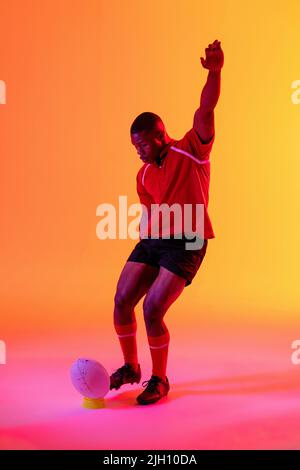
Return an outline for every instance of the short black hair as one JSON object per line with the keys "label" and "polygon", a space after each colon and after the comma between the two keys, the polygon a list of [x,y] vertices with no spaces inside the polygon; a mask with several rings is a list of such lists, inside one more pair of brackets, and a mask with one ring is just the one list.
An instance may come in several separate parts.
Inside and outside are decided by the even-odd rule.
{"label": "short black hair", "polygon": [[133,122],[130,129],[130,134],[132,134],[144,131],[148,132],[154,130],[157,124],[158,123],[159,123],[163,124],[162,120],[159,116],[154,113],[150,112],[143,112],[143,113],[137,116]]}

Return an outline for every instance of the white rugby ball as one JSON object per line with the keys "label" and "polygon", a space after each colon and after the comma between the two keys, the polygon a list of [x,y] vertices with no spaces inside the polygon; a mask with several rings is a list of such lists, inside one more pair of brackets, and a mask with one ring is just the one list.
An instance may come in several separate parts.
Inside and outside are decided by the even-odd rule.
{"label": "white rugby ball", "polygon": [[108,392],[110,388],[110,378],[108,373],[102,364],[96,361],[91,359],[86,359],[80,358],[73,363],[70,370],[71,378],[72,383],[76,390],[85,397],[95,399],[99,398],[103,398]]}

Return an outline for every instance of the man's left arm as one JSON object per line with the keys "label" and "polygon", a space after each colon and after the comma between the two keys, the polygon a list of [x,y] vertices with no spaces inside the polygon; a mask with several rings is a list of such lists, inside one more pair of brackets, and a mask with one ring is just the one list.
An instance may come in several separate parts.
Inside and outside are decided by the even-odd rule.
{"label": "man's left arm", "polygon": [[207,81],[201,93],[200,106],[196,111],[194,117],[193,127],[204,144],[210,141],[214,135],[214,109],[218,101],[220,95],[221,77],[221,72],[224,62],[224,55],[222,50],[220,41],[216,40],[205,49],[206,56],[205,59],[201,56],[201,63],[203,67],[209,70]]}

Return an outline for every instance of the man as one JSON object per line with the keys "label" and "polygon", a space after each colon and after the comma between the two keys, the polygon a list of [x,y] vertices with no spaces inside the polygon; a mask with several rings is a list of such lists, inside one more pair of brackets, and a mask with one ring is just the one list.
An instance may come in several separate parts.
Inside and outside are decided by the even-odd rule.
{"label": "man", "polygon": [[112,374],[110,388],[115,389],[126,383],[139,383],[141,378],[141,370],[137,355],[136,334],[137,326],[134,308],[142,297],[146,294],[143,304],[144,317],[152,361],[152,377],[141,384],[147,388],[137,397],[137,402],[144,405],[156,402],[168,394],[170,386],[166,373],[168,350],[170,337],[169,332],[163,320],[165,313],[187,285],[191,283],[205,255],[208,239],[215,237],[207,211],[210,173],[209,155],[214,141],[214,110],[220,94],[220,80],[224,57],[220,42],[216,39],[205,51],[205,59],[201,57],[202,66],[210,71],[201,95],[200,106],[195,113],[192,129],[179,141],[170,138],[160,117],[153,113],[144,112],[135,119],[131,127],[131,141],[144,164],[137,174],[137,189],[142,205],[148,209],[154,204],[194,204],[202,204],[204,221],[203,243],[200,249],[187,250],[185,246],[186,238],[184,234],[182,239],[176,237],[175,223],[171,224],[169,240],[164,236],[160,227],[158,236],[147,238],[153,219],[149,211],[146,225],[147,235],[143,236],[130,255],[120,275],[115,295],[114,324],[122,350],[125,364]]}

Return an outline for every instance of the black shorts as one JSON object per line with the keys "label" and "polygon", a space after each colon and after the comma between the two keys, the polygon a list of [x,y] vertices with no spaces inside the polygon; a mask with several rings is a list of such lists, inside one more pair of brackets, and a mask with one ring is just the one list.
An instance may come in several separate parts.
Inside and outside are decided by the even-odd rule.
{"label": "black shorts", "polygon": [[208,239],[204,239],[202,249],[188,250],[185,247],[186,240],[182,239],[149,239],[141,239],[135,247],[126,261],[131,261],[143,263],[159,268],[161,266],[178,275],[186,279],[186,286],[190,285],[200,266],[204,258],[206,252]]}

